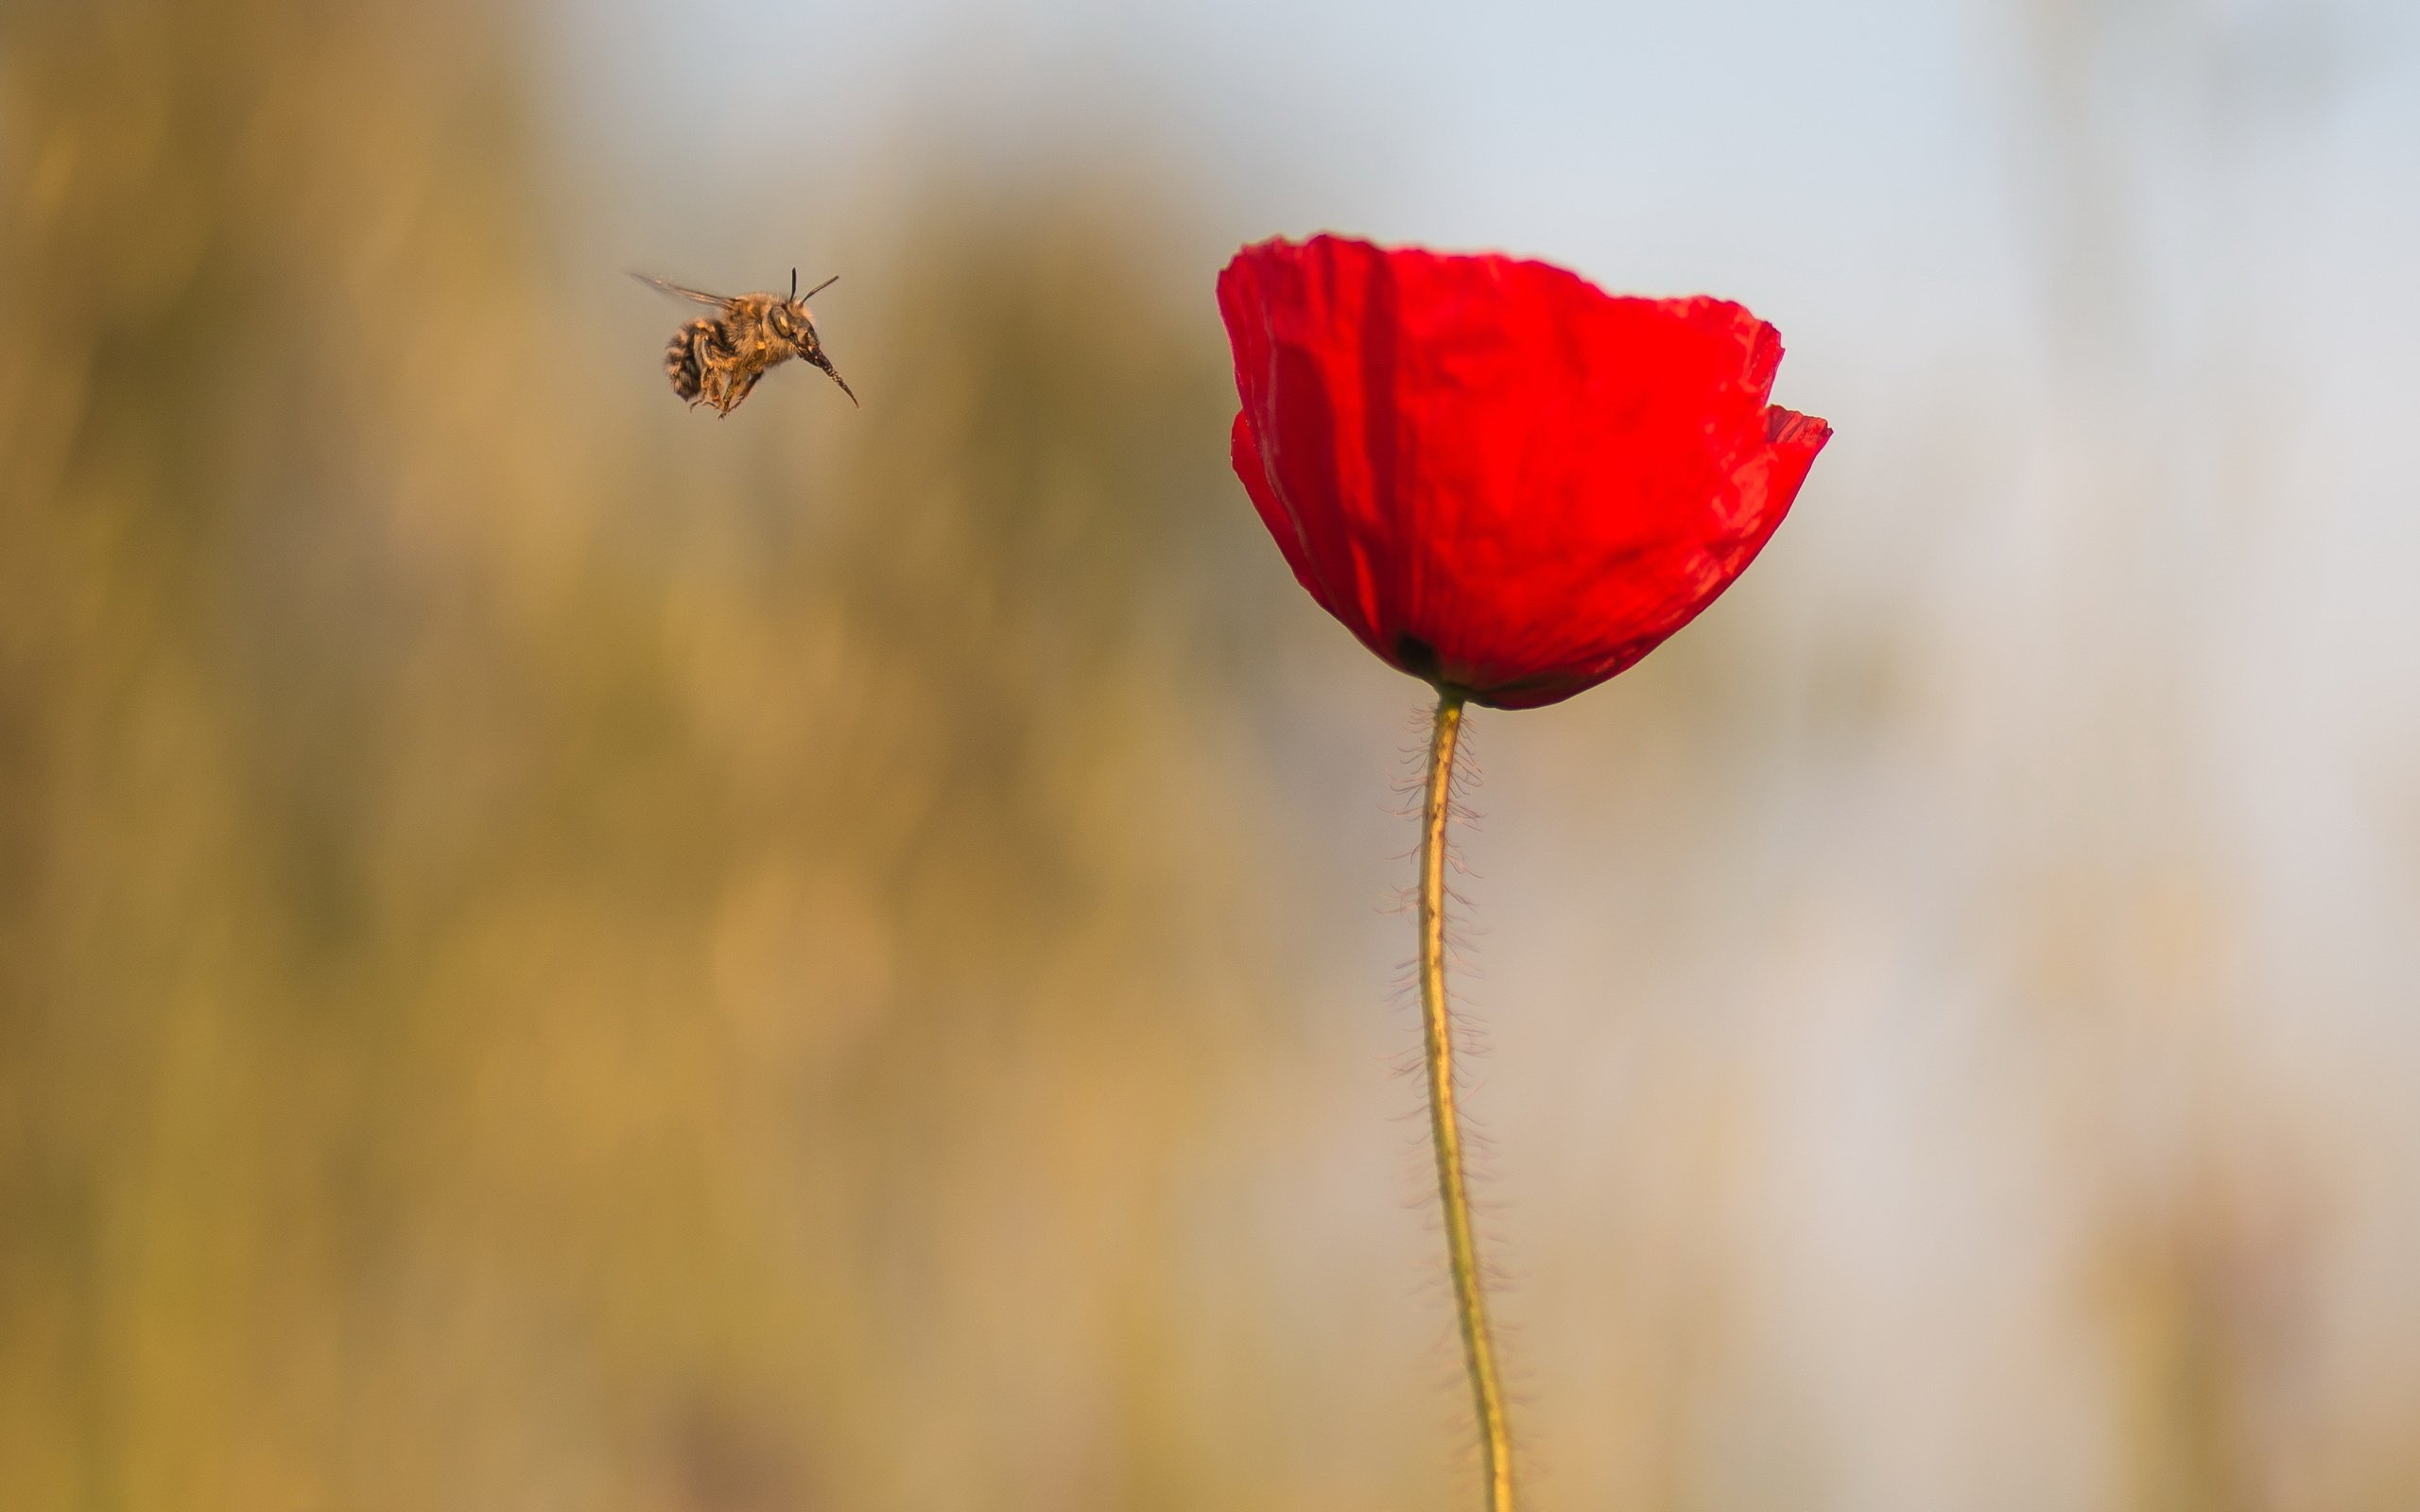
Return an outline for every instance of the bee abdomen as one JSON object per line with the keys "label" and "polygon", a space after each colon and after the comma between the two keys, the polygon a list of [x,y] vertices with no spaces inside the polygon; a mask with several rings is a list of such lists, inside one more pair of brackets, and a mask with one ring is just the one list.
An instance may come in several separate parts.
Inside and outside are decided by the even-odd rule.
{"label": "bee abdomen", "polygon": [[683,400],[696,401],[701,393],[704,369],[711,356],[711,347],[716,335],[716,324],[712,319],[700,318],[677,331],[666,350],[665,368],[674,392]]}

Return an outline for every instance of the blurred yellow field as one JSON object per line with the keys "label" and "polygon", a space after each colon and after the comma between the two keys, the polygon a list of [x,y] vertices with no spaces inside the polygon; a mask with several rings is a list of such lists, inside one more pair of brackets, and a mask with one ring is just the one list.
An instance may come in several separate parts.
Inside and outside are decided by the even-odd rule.
{"label": "blurred yellow field", "polygon": [[[1426,690],[1375,665],[1296,590],[1228,465],[1236,391],[1210,281],[1245,238],[1319,229],[1322,183],[1392,184],[1385,239],[1485,237],[1490,173],[1283,121],[1263,140],[1085,52],[1088,26],[1243,100],[1379,87],[1312,53],[1307,82],[1145,21],[1059,6],[1028,136],[982,126],[1025,53],[974,26],[983,79],[878,60],[873,19],[828,11],[799,80],[895,95],[891,115],[820,146],[773,128],[781,67],[675,139],[590,47],[656,52],[684,112],[723,50],[793,45],[762,8],[655,10],[234,0],[20,1],[0,14],[0,1508],[9,1512],[1426,1512],[1477,1500],[1420,1116],[1402,888]],[[1528,1505],[1643,1512],[2399,1512],[2420,1505],[2420,688],[2394,438],[2412,398],[2409,313],[2377,316],[2400,378],[2338,366],[2344,247],[2420,249],[2420,185],[2368,180],[2394,92],[2324,70],[2292,121],[2264,94],[2207,125],[2171,72],[2201,43],[2286,57],[2221,16],[2005,6],[1973,26],[2013,36],[2008,261],[2041,268],[2039,304],[1945,324],[1962,288],[1922,245],[1838,284],[1740,207],[1797,178],[1783,119],[1756,148],[1602,141],[1599,159],[1687,155],[1772,177],[1705,184],[1703,260],[1610,210],[1517,223],[1624,287],[1702,277],[1754,298],[1792,339],[1786,391],[1841,432],[1753,578],[1639,669],[1564,708],[1471,718],[1479,785],[1461,907],[1488,1253],[1498,1265]],[[726,423],[666,394],[661,353],[680,309],[623,277],[635,265],[731,291],[778,288],[797,263],[860,411],[802,362],[774,369]],[[1474,27],[1471,88],[1513,123],[1564,11]],[[1342,164],[1255,187],[1227,152]]]}

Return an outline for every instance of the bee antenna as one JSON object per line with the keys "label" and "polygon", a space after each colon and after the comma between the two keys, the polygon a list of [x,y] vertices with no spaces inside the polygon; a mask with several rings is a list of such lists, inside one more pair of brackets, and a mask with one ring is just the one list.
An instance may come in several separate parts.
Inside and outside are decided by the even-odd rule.
{"label": "bee antenna", "polygon": [[799,277],[798,270],[795,266],[792,270],[791,290],[790,298],[794,301],[797,297]]}

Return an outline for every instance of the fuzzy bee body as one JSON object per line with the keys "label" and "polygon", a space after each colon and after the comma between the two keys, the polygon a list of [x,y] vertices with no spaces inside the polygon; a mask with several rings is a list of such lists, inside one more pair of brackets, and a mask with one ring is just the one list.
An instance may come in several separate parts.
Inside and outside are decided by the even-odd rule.
{"label": "fuzzy bee body", "polygon": [[795,356],[820,369],[857,403],[823,352],[804,298],[797,294],[794,271],[790,297],[758,293],[735,297],[716,296],[642,275],[633,275],[667,292],[715,307],[717,313],[691,320],[677,331],[666,350],[665,369],[675,394],[692,404],[708,404],[725,418],[739,405],[769,369]]}

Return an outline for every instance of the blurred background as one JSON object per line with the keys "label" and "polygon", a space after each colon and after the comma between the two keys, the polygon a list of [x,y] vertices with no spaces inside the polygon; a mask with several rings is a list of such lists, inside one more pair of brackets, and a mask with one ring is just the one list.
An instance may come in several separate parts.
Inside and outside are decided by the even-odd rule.
{"label": "blurred background", "polygon": [[[1532,1505],[1642,1512],[2396,1512],[2420,1506],[2420,520],[2411,462],[2420,389],[2420,17],[2397,0],[1851,0],[1840,6],[1232,4],[15,0],[0,11],[0,1507],[36,1512],[1443,1510],[1477,1495],[1418,1113],[1401,793],[1425,691],[1373,662],[1294,587],[1224,463],[1233,390],[1211,279],[1239,242],[1319,229],[1548,256],[1616,289],[1742,299],[1790,342],[1776,398],[1839,428],[1790,521],[1740,587],[1642,668],[1570,705],[1476,718],[1461,992],[1488,1044],[1473,1091]],[[796,264],[863,411],[794,365],[725,422],[672,398],[658,355],[683,310],[622,276],[631,266],[722,291],[782,286]]]}

